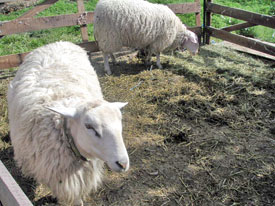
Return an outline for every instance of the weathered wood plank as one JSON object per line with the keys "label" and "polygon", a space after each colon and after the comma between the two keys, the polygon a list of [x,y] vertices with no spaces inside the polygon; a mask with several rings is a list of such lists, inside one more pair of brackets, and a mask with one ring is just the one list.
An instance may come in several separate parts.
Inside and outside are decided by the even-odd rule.
{"label": "weathered wood plank", "polygon": [[206,9],[208,12],[212,12],[214,13],[232,17],[238,19],[242,20],[259,25],[261,25],[272,28],[275,28],[275,17],[260,14],[247,11],[240,9],[232,8],[208,2],[206,4]]}
{"label": "weathered wood plank", "polygon": [[1,56],[0,57],[0,70],[3,69],[5,69],[19,66],[23,61],[24,58],[29,52],[26,53],[16,54]]}
{"label": "weathered wood plank", "polygon": [[238,51],[254,55],[262,57],[275,61],[275,56],[270,55],[262,52],[247,48],[227,41],[223,41],[220,43],[218,43],[222,45]]}
{"label": "weathered wood plank", "polygon": [[37,30],[55,28],[68,26],[81,25],[83,22],[83,14],[85,17],[85,23],[88,24],[93,22],[93,12],[86,12],[88,13],[76,14],[72,14],[56,16],[49,17],[33,18],[26,18],[19,20],[15,20],[6,22],[2,22],[2,24],[0,24],[0,35],[6,35],[24,32],[36,31]]}
{"label": "weathered wood plank", "polygon": [[27,197],[13,178],[4,165],[0,160],[0,199],[1,203],[5,206],[33,206],[33,205]]}
{"label": "weathered wood plank", "polygon": [[251,39],[244,37],[240,35],[229,33],[229,32],[213,28],[214,27],[206,27],[207,32],[212,36],[218,38],[234,43],[252,49],[265,53],[269,54],[270,55],[275,56],[275,46]]}
{"label": "weathered wood plank", "polygon": [[[25,52],[27,53],[16,54],[1,56],[0,57],[0,70],[14,67],[18,67],[23,61],[26,55],[30,53],[31,52]],[[94,42],[88,42],[80,43],[79,46],[80,46],[86,50],[88,52],[95,52],[99,51],[99,49],[96,43],[96,42],[92,41]]]}
{"label": "weathered wood plank", "polygon": [[88,32],[87,28],[86,17],[85,8],[83,0],[77,0],[77,5],[79,14],[80,13],[82,13],[81,19],[79,19],[79,21],[83,21],[82,23],[78,22],[83,25],[80,26],[80,27],[82,39],[83,42],[88,42]]}
{"label": "weathered wood plank", "polygon": [[226,27],[220,29],[228,32],[229,32],[238,30],[251,27],[258,25],[256,24],[250,23],[248,22],[244,22],[246,23],[242,23]]}
{"label": "weathered wood plank", "polygon": [[[206,27],[209,27],[211,24],[211,12],[210,12],[206,10],[205,11],[205,15],[204,13],[205,17],[204,16],[205,20],[205,23],[204,23]],[[209,33],[205,33],[204,39],[204,43],[207,44],[211,43],[210,42],[210,37]],[[204,3],[205,5],[203,6],[206,6],[207,3],[211,3],[212,0],[203,0],[205,1]]]}
{"label": "weathered wood plank", "polygon": [[200,2],[196,2],[192,3],[188,3],[174,4],[167,4],[167,5],[174,13],[179,14],[180,14],[197,13],[201,11],[201,9]]}
{"label": "weathered wood plank", "polygon": [[[243,22],[245,23],[235,24],[237,25],[232,25],[227,27],[221,28],[222,30],[230,32],[243,29],[255,26],[256,26],[258,25],[253,23],[247,22]],[[274,15],[273,17],[275,17]]]}

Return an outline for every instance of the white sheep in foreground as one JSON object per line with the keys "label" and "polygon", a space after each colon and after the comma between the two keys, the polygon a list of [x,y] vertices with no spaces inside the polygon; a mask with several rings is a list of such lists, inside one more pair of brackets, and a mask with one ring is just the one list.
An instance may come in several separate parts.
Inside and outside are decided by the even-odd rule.
{"label": "white sheep in foreground", "polygon": [[40,183],[46,184],[61,204],[70,205],[82,205],[85,197],[101,183],[104,161],[113,170],[119,172],[127,171],[129,167],[129,158],[122,137],[122,117],[120,109],[128,103],[117,102],[111,103],[104,100],[96,73],[90,63],[86,52],[80,47],[69,42],[57,42],[42,47],[35,50],[28,55],[19,69],[8,90],[8,105],[11,139],[14,150],[14,158],[25,175],[32,177]]}
{"label": "white sheep in foreground", "polygon": [[166,6],[159,4],[155,4],[142,0],[100,0],[97,4],[94,13],[94,35],[100,49],[103,53],[104,57],[104,63],[105,71],[109,74],[111,74],[108,59],[110,54],[114,62],[115,60],[113,53],[120,50],[123,46],[138,49],[146,49],[148,53],[147,61],[151,59],[151,54],[156,54],[157,58],[157,66],[161,69],[160,58],[160,52],[167,50],[172,50],[178,48],[186,48],[194,54],[198,52],[199,44],[196,34],[188,30],[178,17]]}

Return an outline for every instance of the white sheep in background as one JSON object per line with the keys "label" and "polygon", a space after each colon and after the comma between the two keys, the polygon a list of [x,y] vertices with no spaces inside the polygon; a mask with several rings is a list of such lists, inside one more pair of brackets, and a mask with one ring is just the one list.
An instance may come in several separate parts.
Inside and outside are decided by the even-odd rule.
{"label": "white sheep in background", "polygon": [[104,100],[96,73],[90,63],[86,52],[78,46],[68,42],[57,42],[42,47],[35,50],[28,55],[19,69],[8,90],[8,105],[11,139],[14,150],[14,157],[18,165],[26,175],[32,177],[39,182],[48,185],[61,204],[70,205],[83,205],[82,199],[90,193],[92,189],[96,189],[101,182],[104,162],[113,170],[118,172],[127,171],[129,167],[129,158],[122,137],[122,117],[120,109],[128,103],[111,103]]}
{"label": "white sheep in background", "polygon": [[109,75],[111,72],[108,61],[108,57],[110,54],[114,62],[115,59],[112,53],[120,50],[124,46],[139,49],[146,49],[148,53],[147,60],[150,60],[152,54],[156,54],[157,58],[157,66],[161,69],[160,58],[160,52],[167,50],[172,50],[178,48],[186,48],[193,53],[197,53],[199,47],[199,43],[196,34],[188,30],[178,17],[166,6],[158,4],[153,4],[143,0],[100,0],[96,6],[94,14],[94,35],[97,42],[104,55],[104,64],[105,70]]}

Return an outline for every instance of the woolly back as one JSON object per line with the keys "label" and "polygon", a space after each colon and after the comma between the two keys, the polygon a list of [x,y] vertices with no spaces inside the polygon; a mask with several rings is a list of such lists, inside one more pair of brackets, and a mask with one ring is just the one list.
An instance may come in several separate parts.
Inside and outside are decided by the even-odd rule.
{"label": "woolly back", "polygon": [[[112,42],[119,42],[124,46],[139,48],[143,48],[155,41],[158,37],[167,36],[167,41],[174,39],[177,32],[178,27],[181,23],[180,19],[166,6],[159,4],[155,4],[142,0],[100,0],[97,5],[95,11],[94,30],[94,34],[100,45],[104,51],[108,50],[108,47],[115,47],[115,45],[107,45],[109,44],[108,40],[112,40]],[[108,44],[104,45],[104,42],[108,42]]]}
{"label": "woolly back", "polygon": [[22,94],[29,95],[31,94],[29,101],[35,101],[32,103],[40,103],[40,100],[44,100],[43,104],[49,104],[53,101],[58,101],[67,98],[74,98],[89,99],[94,97],[102,99],[99,83],[95,72],[88,59],[86,52],[78,46],[69,42],[58,42],[56,43],[50,44],[37,49],[30,53],[25,59],[23,63],[20,67],[12,83],[15,91]]}

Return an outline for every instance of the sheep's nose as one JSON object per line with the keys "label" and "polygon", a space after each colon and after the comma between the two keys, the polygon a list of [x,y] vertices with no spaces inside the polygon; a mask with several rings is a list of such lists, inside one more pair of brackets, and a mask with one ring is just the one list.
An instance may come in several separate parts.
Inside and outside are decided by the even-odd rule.
{"label": "sheep's nose", "polygon": [[125,170],[127,167],[127,162],[116,161],[116,163],[120,168]]}

